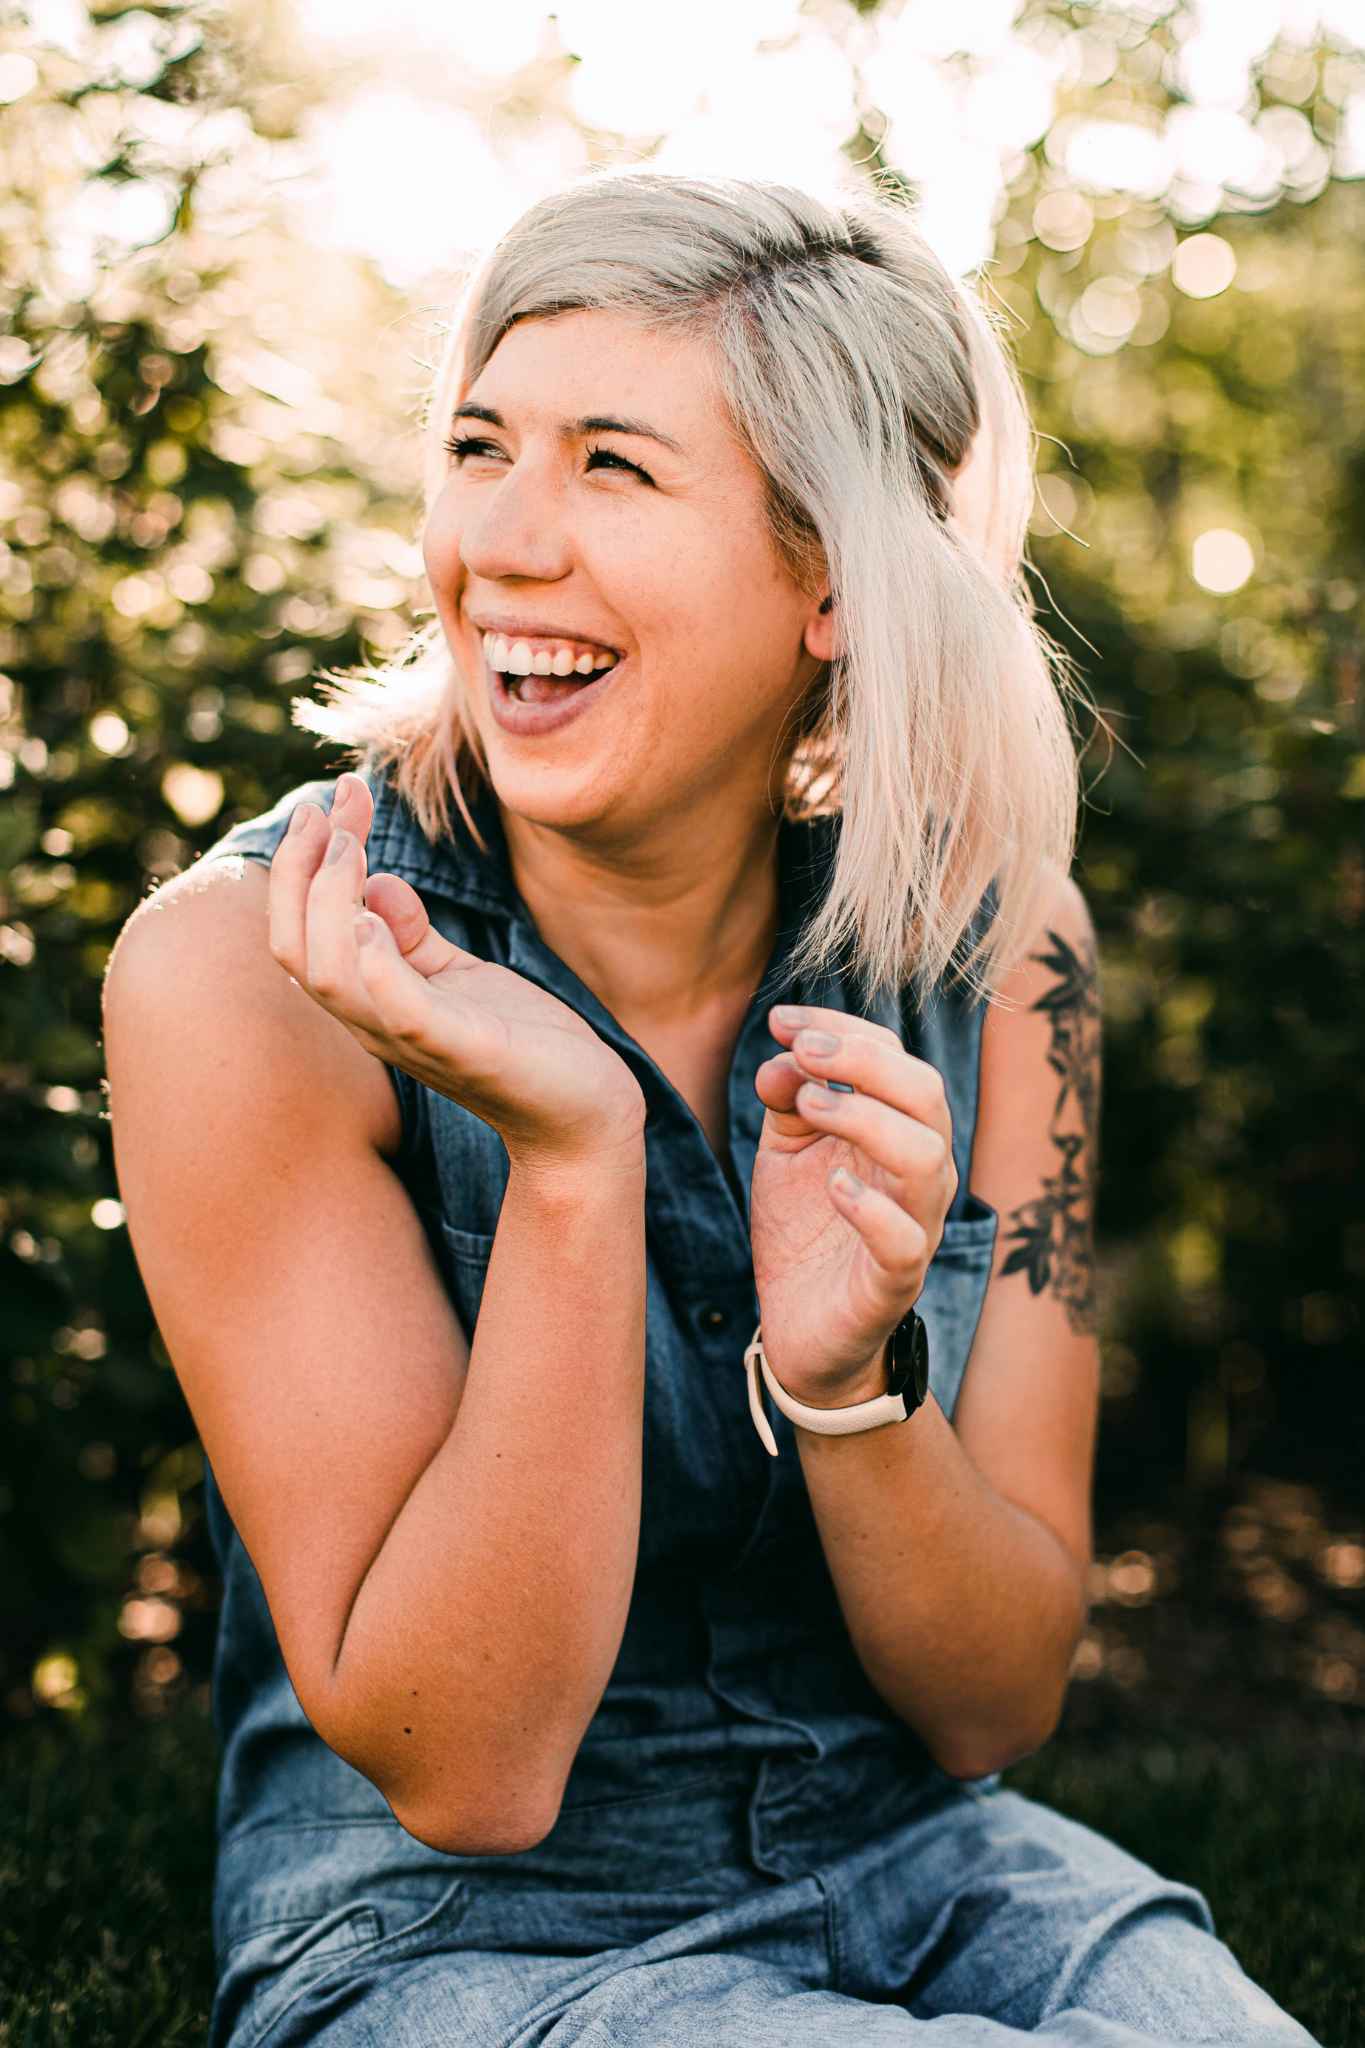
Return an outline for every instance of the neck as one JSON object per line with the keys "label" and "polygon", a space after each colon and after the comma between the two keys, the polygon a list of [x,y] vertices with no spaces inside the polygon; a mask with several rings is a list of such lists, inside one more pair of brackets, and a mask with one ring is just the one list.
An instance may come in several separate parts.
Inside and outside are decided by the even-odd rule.
{"label": "neck", "polygon": [[753,994],[766,968],[779,932],[778,822],[770,814],[757,819],[719,805],[711,816],[691,815],[626,844],[539,824],[499,807],[512,877],[542,939],[619,1021],[659,1030],[702,1018]]}

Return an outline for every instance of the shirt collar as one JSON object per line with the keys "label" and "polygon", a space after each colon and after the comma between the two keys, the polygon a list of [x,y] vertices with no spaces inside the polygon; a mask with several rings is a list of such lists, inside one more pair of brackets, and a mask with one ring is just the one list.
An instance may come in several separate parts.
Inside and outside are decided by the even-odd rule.
{"label": "shirt collar", "polygon": [[[411,809],[393,785],[373,772],[366,775],[376,805],[368,841],[371,872],[395,872],[416,888],[435,891],[460,904],[530,926],[532,918],[514,882],[499,803],[490,785],[479,779],[466,795],[469,810],[488,848],[482,851],[457,807],[452,806],[451,831],[435,843],[427,839]],[[780,819],[777,842],[779,915],[783,931],[794,930],[815,910],[828,884],[841,820],[836,812],[805,820]]]}

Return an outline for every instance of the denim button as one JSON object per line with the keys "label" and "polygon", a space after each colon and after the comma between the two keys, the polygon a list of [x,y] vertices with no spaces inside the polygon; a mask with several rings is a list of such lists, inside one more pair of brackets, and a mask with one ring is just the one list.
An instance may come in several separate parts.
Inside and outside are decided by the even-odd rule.
{"label": "denim button", "polygon": [[726,1311],[722,1308],[715,1306],[710,1306],[703,1309],[700,1313],[700,1319],[705,1326],[712,1329],[717,1329],[724,1326],[728,1319]]}

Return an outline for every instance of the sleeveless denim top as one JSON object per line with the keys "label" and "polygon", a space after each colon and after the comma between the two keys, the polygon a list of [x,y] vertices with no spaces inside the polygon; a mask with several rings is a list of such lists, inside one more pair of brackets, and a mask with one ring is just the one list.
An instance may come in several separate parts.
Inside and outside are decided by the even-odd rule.
{"label": "sleeveless denim top", "polygon": [[[849,976],[825,976],[817,987],[791,979],[783,964],[829,873],[839,818],[781,824],[778,843],[780,934],[735,1046],[728,1085],[729,1159],[718,1160],[690,1106],[600,1001],[543,942],[512,880],[497,803],[485,787],[469,803],[491,852],[481,853],[458,814],[450,838],[433,845],[382,772],[361,768],[375,801],[367,870],[398,873],[420,893],[435,927],[456,945],[506,966],[573,1006],[630,1067],[646,1098],[647,1330],[641,1525],[634,1591],[615,1667],[568,1777],[563,1812],[736,1777],[748,1790],[748,1834],[754,1865],[780,1879],[801,1875],[900,1819],[949,1779],[870,1685],[851,1646],[803,1478],[793,1425],[764,1397],[780,1456],[767,1454],[749,1415],[743,1351],[760,1316],[748,1238],[749,1186],[765,1108],[753,1089],[758,1064],[779,1049],[766,1024],[772,1002],[802,1000],[877,1019],[944,1077],[960,1185],[916,1307],[928,1327],[931,1391],[950,1421],[989,1280],[998,1214],[968,1190],[984,1007],[959,988],[863,1005]],[[220,1746],[219,1849],[246,1830],[275,1829],[274,1865],[311,1854],[319,1830],[390,1821],[384,1856],[409,1871],[516,1864],[534,1875],[539,1857],[563,1879],[566,1855],[556,1837],[511,1857],[448,1856],[406,1834],[376,1787],[322,1742],[304,1716],[284,1666],[261,1583],[205,1461],[206,1514],[224,1585],[213,1669],[213,1713]],[[490,1124],[389,1066],[402,1115],[402,1151],[392,1162],[415,1206],[458,1318],[472,1342],[509,1163]],[[202,858],[270,860],[299,800],[331,809],[336,777],[301,783],[266,813],[230,829]],[[214,1909],[220,1941],[230,1933],[236,1902],[219,1896]],[[993,884],[976,915],[974,934],[991,907]]]}

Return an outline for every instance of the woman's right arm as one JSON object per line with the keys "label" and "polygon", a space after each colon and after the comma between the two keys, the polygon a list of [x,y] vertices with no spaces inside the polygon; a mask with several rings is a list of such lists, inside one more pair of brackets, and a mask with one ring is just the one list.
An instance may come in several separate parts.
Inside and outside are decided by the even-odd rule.
{"label": "woman's right arm", "polygon": [[538,1841],[554,1823],[568,1770],[612,1672],[631,1596],[639,1537],[645,1341],[644,1144],[642,1126],[605,1127],[590,1148],[543,1165],[512,1157],[471,1353],[406,1190],[380,1148],[392,1149],[393,1090],[380,1062],[290,980],[266,948],[269,874],[252,863],[192,871],[162,888],[124,926],[105,979],[104,1032],[117,1177],[139,1271],[219,1486],[264,1587],[287,1670],[308,1719],[332,1749],[374,1782],[408,1832],[447,1853],[510,1853]]}

